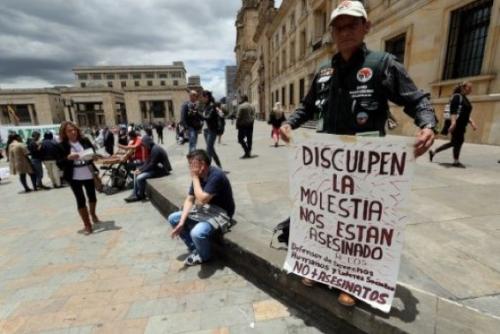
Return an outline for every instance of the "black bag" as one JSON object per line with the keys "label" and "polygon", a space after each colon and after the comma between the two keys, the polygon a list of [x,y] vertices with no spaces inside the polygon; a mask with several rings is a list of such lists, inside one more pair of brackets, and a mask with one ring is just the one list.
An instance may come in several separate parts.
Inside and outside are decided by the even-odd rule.
{"label": "black bag", "polygon": [[272,248],[272,242],[275,234],[280,233],[277,238],[279,242],[284,243],[288,246],[289,240],[290,218],[288,218],[278,224],[273,230],[273,235],[271,239],[270,247]]}

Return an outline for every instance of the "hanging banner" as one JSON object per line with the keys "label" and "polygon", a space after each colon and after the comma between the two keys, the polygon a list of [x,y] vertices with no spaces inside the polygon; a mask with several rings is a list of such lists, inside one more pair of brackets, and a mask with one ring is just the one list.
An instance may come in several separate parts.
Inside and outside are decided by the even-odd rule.
{"label": "hanging banner", "polygon": [[3,126],[0,126],[0,136],[1,140],[0,147],[4,147],[7,141],[9,133],[16,133],[20,135],[25,143],[28,138],[31,138],[31,134],[35,131],[41,132],[42,137],[45,132],[52,132],[55,138],[59,137],[58,136],[60,124],[52,124],[48,125],[43,125],[37,126],[33,125],[21,126],[11,126],[7,125]]}
{"label": "hanging banner", "polygon": [[404,232],[407,216],[405,211],[414,171],[413,142],[392,142],[386,138],[363,138],[318,135],[316,139],[307,139],[289,151],[290,191],[293,204],[291,219],[288,254],[284,266],[285,270],[344,291],[378,309],[389,313],[395,292],[404,240]]}

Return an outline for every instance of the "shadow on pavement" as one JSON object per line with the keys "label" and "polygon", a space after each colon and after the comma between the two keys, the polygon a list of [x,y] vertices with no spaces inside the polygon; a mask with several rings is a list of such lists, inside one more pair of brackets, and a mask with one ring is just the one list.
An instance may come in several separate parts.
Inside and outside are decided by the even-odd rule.
{"label": "shadow on pavement", "polygon": [[201,279],[206,279],[212,276],[219,270],[223,270],[226,266],[222,263],[223,262],[218,260],[214,260],[209,262],[203,263],[201,264],[201,268],[197,276]]}
{"label": "shadow on pavement", "polygon": [[394,317],[399,319],[405,323],[410,323],[415,321],[419,313],[417,308],[417,304],[419,304],[419,300],[414,296],[410,290],[398,284],[394,298],[393,305],[389,314],[384,313],[380,311],[370,308],[369,309],[380,317],[387,319]]}
{"label": "shadow on pavement", "polygon": [[115,221],[102,221],[102,222],[94,224],[93,223],[94,232],[92,233],[100,233],[108,231],[119,230],[123,228],[115,225]]}

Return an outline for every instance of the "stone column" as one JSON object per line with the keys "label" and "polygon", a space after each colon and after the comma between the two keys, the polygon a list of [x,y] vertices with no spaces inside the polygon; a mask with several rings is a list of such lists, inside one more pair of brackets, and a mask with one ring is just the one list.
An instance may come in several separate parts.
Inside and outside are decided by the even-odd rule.
{"label": "stone column", "polygon": [[164,103],[165,112],[164,123],[171,122],[172,120],[170,114],[168,100],[165,100]]}
{"label": "stone column", "polygon": [[105,125],[107,126],[111,126],[115,125],[116,121],[116,110],[115,97],[111,94],[106,94],[103,99],[103,108],[105,120]]}
{"label": "stone column", "polygon": [[28,111],[30,116],[32,126],[33,125],[38,125],[38,121],[37,116],[34,109],[32,104],[27,104]]}

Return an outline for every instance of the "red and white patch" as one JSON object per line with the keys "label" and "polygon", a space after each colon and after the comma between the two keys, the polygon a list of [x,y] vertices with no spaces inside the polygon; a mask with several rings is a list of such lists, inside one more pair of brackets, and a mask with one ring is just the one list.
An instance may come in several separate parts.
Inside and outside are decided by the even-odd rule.
{"label": "red and white patch", "polygon": [[357,74],[357,80],[362,83],[366,83],[367,82],[373,77],[373,73],[372,69],[366,67],[361,69],[360,69]]}
{"label": "red and white patch", "polygon": [[352,2],[350,1],[343,1],[337,8],[337,10],[341,10],[350,8],[352,6]]}

